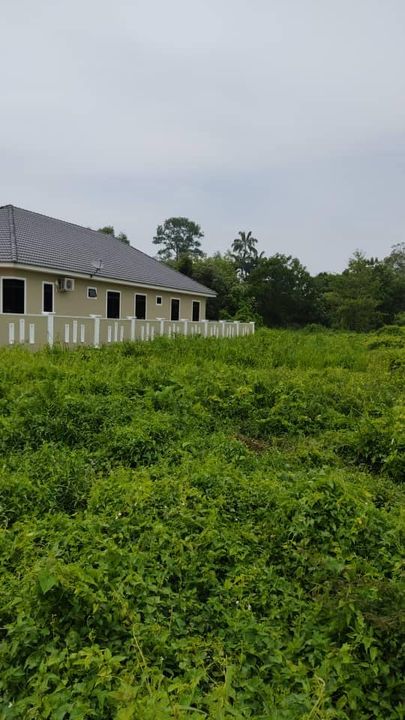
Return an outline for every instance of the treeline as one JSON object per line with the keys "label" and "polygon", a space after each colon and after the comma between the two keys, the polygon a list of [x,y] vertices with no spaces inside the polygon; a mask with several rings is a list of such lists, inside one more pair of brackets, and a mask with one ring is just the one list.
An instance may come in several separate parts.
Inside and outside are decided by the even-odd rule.
{"label": "treeline", "polygon": [[208,301],[207,319],[227,319],[252,320],[270,327],[300,327],[313,323],[328,327],[359,331],[369,331],[388,324],[405,324],[405,243],[395,245],[389,255],[381,260],[377,258],[368,258],[360,251],[355,252],[342,273],[321,273],[313,277],[297,258],[280,253],[267,257],[257,249],[258,242],[251,232],[240,232],[226,253],[204,256],[200,241],[204,235],[199,225],[185,217],[170,218],[157,228],[154,243],[159,246],[158,257],[179,271],[216,291],[217,297]]}
{"label": "treeline", "polygon": [[405,324],[405,245],[393,248],[390,255],[382,260],[366,258],[361,252],[355,252],[346,269],[341,274],[323,273],[312,276],[297,258],[278,253],[269,257],[259,256],[246,274],[242,274],[239,262],[231,252],[197,259],[182,258],[175,264],[179,270],[216,291],[218,296],[208,302],[208,319],[227,318],[246,320],[253,319],[270,327],[301,327],[311,323],[317,323],[328,327],[360,331],[369,331],[388,324]]}

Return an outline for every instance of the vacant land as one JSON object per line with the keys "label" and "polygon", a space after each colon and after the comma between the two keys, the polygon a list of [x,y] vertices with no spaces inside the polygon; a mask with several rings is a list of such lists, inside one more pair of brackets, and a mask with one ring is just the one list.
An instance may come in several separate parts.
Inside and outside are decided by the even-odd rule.
{"label": "vacant land", "polygon": [[17,348],[0,351],[1,452],[0,485],[0,627],[0,717],[5,719],[96,720],[144,720],[209,718],[399,720],[403,663],[400,513],[404,465],[404,335],[393,331],[370,336],[324,332],[261,331],[254,337],[235,340],[176,339],[95,350],[26,352]]}

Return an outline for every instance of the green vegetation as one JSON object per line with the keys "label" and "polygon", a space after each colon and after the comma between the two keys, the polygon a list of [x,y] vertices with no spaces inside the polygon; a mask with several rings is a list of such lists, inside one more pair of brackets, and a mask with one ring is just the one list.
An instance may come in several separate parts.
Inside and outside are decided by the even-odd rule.
{"label": "green vegetation", "polygon": [[177,261],[185,257],[197,258],[203,255],[200,240],[204,235],[199,225],[185,217],[173,217],[166,220],[163,224],[157,227],[156,235],[153,239],[153,244],[161,246],[158,251],[158,257],[167,261],[173,259]]}
{"label": "green vegetation", "polygon": [[18,348],[0,350],[1,443],[0,498],[2,584],[0,590],[0,717],[6,720],[163,720],[237,719],[274,720],[400,720],[403,661],[401,558],[401,480],[405,476],[404,398],[405,334],[399,327],[367,336],[311,328],[306,331],[260,331],[256,336],[231,340],[184,338],[68,352],[58,348],[33,354]]}
{"label": "green vegetation", "polygon": [[216,291],[218,297],[207,299],[207,319],[233,319],[245,321],[253,320],[268,327],[301,328],[312,322],[326,327],[362,332],[373,331],[388,324],[405,325],[405,243],[396,244],[384,259],[368,258],[361,251],[355,251],[343,273],[322,272],[315,276],[311,275],[298,259],[277,252],[269,257],[257,250],[258,241],[250,232],[240,231],[225,254],[216,253],[213,257],[205,257],[199,239],[205,236],[200,227],[185,217],[167,219],[163,226],[158,226],[154,243],[162,246],[157,255],[180,272]]}

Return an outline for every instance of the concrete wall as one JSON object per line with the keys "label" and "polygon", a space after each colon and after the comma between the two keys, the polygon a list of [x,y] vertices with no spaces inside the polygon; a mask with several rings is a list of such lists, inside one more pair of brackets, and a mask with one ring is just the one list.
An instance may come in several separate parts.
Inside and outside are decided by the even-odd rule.
{"label": "concrete wall", "polygon": [[[103,281],[92,278],[87,279],[75,278],[75,289],[70,292],[58,292],[57,287],[57,278],[64,276],[60,273],[52,272],[48,273],[22,270],[18,268],[4,268],[0,268],[0,277],[10,277],[24,279],[26,295],[25,312],[29,314],[40,314],[43,310],[43,282],[54,284],[54,311],[56,315],[75,317],[94,315],[106,316],[107,290],[117,291],[121,292],[121,306],[120,317],[135,316],[135,297],[136,293],[146,295],[146,319],[153,320],[157,318],[170,319],[171,298],[180,298],[180,319],[192,319],[192,304],[193,300],[200,302],[200,320],[205,319],[206,303],[206,298],[201,296],[187,294],[175,291],[154,290],[119,284],[112,281]],[[86,296],[89,287],[97,289],[97,299],[90,299]],[[2,312],[2,288],[0,279],[0,312]],[[157,296],[162,297],[162,304],[157,306]]]}

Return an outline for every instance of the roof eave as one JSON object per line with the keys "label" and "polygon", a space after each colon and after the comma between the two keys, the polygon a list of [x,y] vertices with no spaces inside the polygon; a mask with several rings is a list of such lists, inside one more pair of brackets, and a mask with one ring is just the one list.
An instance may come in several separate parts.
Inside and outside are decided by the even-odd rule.
{"label": "roof eave", "polygon": [[12,268],[17,267],[22,270],[51,273],[57,275],[63,275],[76,278],[89,279],[95,280],[106,283],[108,282],[131,287],[139,287],[152,290],[164,291],[204,297],[216,297],[218,293],[202,286],[202,290],[197,289],[193,290],[172,287],[164,285],[151,284],[134,281],[130,281],[112,277],[103,276],[97,273],[81,273],[74,271],[66,270],[66,268],[62,268],[47,266],[40,266],[33,264],[22,263],[16,262],[0,262],[0,267],[8,267]]}

